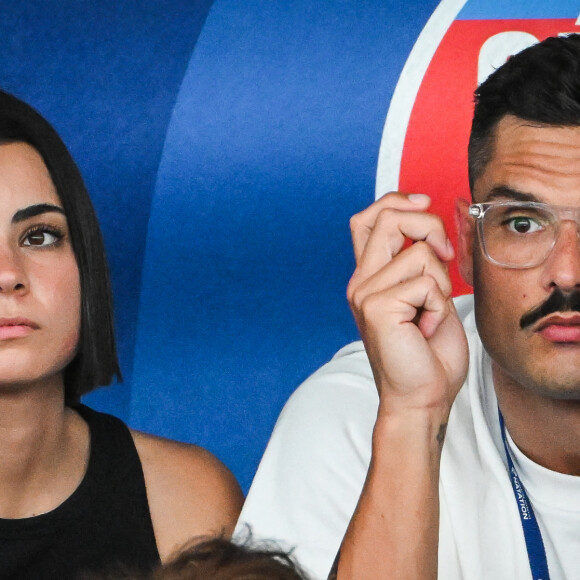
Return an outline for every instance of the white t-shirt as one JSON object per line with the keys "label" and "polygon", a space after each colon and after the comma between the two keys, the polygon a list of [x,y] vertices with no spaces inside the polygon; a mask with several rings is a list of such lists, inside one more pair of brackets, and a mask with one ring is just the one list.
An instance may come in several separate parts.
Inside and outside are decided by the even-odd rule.
{"label": "white t-shirt", "polygon": [[[240,518],[238,530],[249,523],[256,539],[275,540],[287,549],[295,548],[294,554],[315,579],[326,579],[360,495],[370,459],[372,433],[378,406],[378,398],[369,363],[361,341],[341,349],[330,362],[315,373],[294,393],[282,411],[256,475]],[[439,579],[444,580],[530,580],[531,574],[520,518],[507,470],[505,454],[500,434],[496,398],[492,383],[490,361],[481,344],[475,327],[472,296],[456,298],[456,305],[469,341],[470,361],[468,376],[452,408],[442,455],[440,477],[440,514]],[[552,580],[580,580],[580,478],[552,472],[530,461],[511,442],[512,456],[540,523]]]}

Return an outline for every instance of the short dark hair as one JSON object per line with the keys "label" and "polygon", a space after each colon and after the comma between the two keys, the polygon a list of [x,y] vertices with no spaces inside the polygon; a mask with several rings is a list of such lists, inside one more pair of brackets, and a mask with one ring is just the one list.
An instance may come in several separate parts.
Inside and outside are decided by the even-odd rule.
{"label": "short dark hair", "polygon": [[251,534],[241,543],[231,541],[222,537],[196,538],[181,549],[169,561],[150,572],[140,573],[117,571],[83,576],[83,580],[246,580],[309,580],[306,574],[289,554],[272,543],[252,544]]}
{"label": "short dark hair", "polygon": [[0,90],[0,143],[20,142],[28,144],[38,152],[44,161],[61,202],[67,219],[72,246],[79,272],[81,295],[81,317],[79,342],[76,355],[64,371],[65,398],[68,403],[77,402],[80,396],[102,385],[108,385],[115,376],[121,381],[121,375],[116,351],[114,330],[112,294],[103,238],[93,206],[79,170],[65,144],[50,123],[24,101]]}
{"label": "short dark hair", "polygon": [[493,154],[493,145],[497,123],[508,114],[538,124],[560,126],[580,126],[580,35],[572,34],[565,36],[548,38],[527,48],[513,56],[486,79],[475,91],[475,107],[468,149],[469,184],[472,191],[475,182],[483,173]]}
{"label": "short dark hair", "polygon": [[191,545],[180,552],[178,556],[170,562],[153,573],[149,580],[239,580],[249,578],[253,580],[307,580],[306,576],[289,554],[275,547],[252,547],[248,544],[238,544],[222,538],[212,538]]}

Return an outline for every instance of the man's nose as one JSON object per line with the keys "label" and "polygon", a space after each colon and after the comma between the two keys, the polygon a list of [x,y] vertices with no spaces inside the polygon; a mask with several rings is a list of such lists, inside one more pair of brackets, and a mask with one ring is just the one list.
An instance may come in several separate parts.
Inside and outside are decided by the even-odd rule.
{"label": "man's nose", "polygon": [[578,225],[572,221],[566,221],[561,224],[558,232],[555,244],[543,266],[543,284],[547,289],[558,287],[564,290],[570,290],[580,287],[580,234],[578,230]]}

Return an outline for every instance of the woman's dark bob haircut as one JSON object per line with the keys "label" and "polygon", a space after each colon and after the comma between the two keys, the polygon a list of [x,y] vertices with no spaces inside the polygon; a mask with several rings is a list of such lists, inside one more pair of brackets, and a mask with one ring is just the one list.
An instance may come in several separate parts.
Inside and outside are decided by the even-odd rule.
{"label": "woman's dark bob haircut", "polygon": [[64,370],[65,400],[69,403],[77,402],[82,395],[102,385],[109,385],[114,377],[121,378],[115,344],[111,287],[103,240],[94,209],[79,170],[66,146],[52,126],[37,112],[27,104],[6,92],[0,91],[0,143],[22,142],[32,146],[43,158],[63,207],[68,223],[72,246],[79,272],[81,295],[81,320],[79,341],[75,357]]}

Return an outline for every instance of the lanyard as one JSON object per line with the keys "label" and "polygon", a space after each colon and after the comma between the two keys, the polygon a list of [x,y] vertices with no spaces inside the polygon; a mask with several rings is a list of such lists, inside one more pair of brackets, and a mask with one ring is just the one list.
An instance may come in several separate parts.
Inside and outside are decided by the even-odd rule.
{"label": "lanyard", "polygon": [[498,409],[501,434],[506,454],[509,474],[517,505],[522,525],[533,580],[549,580],[549,573],[545,549],[540,529],[530,501],[511,458],[508,447],[504,422],[502,414]]}

